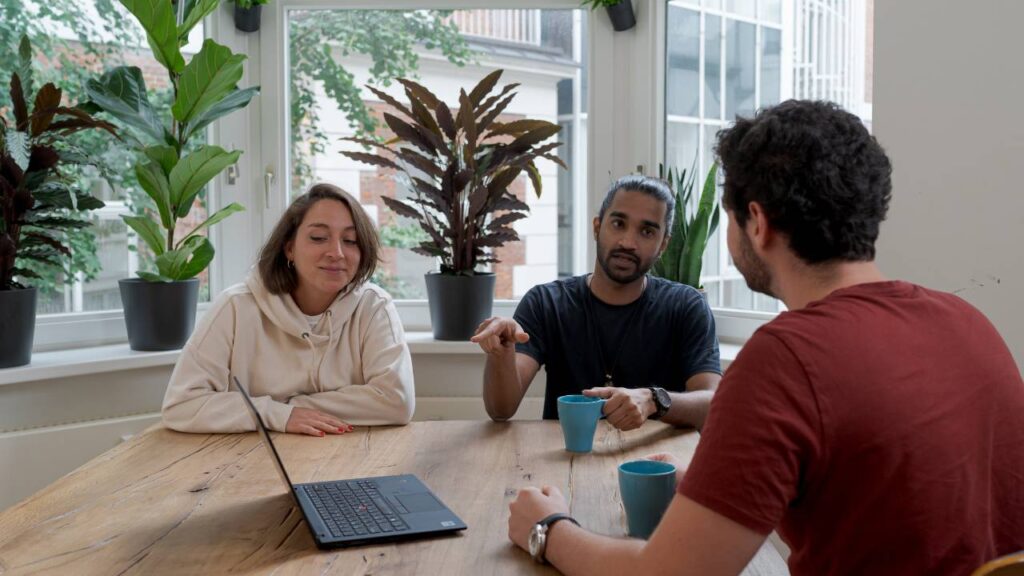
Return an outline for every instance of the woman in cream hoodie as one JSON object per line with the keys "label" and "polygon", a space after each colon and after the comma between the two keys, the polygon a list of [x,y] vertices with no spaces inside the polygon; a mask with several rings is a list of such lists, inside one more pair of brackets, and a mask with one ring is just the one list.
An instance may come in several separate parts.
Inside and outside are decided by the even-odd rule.
{"label": "woman in cream hoodie", "polygon": [[407,424],[414,412],[414,384],[410,355],[393,301],[385,291],[369,282],[378,261],[379,241],[372,222],[355,199],[339,188],[328,184],[317,184],[290,205],[261,252],[258,264],[245,282],[225,290],[208,310],[185,347],[170,379],[163,406],[163,422],[167,427],[184,432],[220,433],[252,431],[255,426],[233,381],[235,376],[248,390],[265,423],[273,430],[319,436],[350,431],[353,425]]}

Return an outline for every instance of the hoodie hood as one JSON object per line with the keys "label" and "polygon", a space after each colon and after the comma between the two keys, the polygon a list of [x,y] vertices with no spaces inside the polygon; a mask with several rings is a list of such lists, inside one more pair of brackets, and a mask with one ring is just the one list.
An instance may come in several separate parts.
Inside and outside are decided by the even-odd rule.
{"label": "hoodie hood", "polygon": [[272,323],[287,334],[315,343],[320,343],[332,340],[332,336],[338,333],[355,312],[365,286],[348,287],[339,294],[324,313],[325,318],[321,323],[327,322],[326,335],[312,333],[306,317],[290,294],[275,295],[268,291],[259,275],[258,271],[254,269],[245,282],[259,309]]}

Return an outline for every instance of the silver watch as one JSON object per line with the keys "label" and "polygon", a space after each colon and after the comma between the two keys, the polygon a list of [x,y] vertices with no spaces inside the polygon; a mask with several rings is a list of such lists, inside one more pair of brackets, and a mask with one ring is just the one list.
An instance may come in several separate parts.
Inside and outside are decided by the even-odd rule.
{"label": "silver watch", "polygon": [[561,520],[568,520],[579,526],[579,523],[573,518],[567,514],[563,513],[555,513],[541,520],[533,526],[528,538],[528,549],[531,556],[538,563],[546,563],[545,555],[547,542],[547,534],[551,526],[555,523]]}

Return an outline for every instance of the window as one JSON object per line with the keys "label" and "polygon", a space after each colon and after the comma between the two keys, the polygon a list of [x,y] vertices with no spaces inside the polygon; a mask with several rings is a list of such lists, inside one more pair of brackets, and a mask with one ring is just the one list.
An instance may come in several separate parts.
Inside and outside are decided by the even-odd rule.
{"label": "window", "polygon": [[[98,165],[79,169],[65,168],[77,178],[78,186],[105,202],[105,208],[84,214],[94,225],[68,237],[72,252],[72,274],[50,273],[32,284],[39,288],[37,313],[43,324],[55,319],[47,316],[61,315],[60,324],[75,321],[67,315],[118,310],[122,308],[117,280],[131,277],[152,258],[145,250],[137,251],[134,233],[121,221],[121,216],[149,211],[151,202],[136,182],[133,168],[138,155],[126,141],[118,141],[99,131],[88,131],[74,136],[75,144],[93,153]],[[158,110],[166,111],[172,101],[165,71],[152,56],[141,27],[128,13],[118,6],[116,10],[99,10],[90,3],[55,0],[43,7],[38,3],[16,3],[18,10],[5,14],[0,30],[0,79],[5,87],[0,106],[7,105],[6,87],[16,60],[12,53],[22,32],[29,37],[34,47],[36,89],[46,82],[53,82],[64,91],[66,102],[79,103],[85,100],[82,87],[87,79],[98,77],[106,70],[121,65],[137,66],[142,69],[151,101]],[[192,30],[189,43],[181,49],[187,58],[198,51],[204,35],[202,23]],[[206,218],[206,196],[203,192],[185,225],[191,226]],[[208,272],[201,275],[201,299],[209,300]],[[43,335],[42,348],[48,345]]]}
{"label": "window", "polygon": [[[665,163],[678,168],[698,167],[698,174],[705,174],[714,160],[713,150],[717,131],[728,126],[737,115],[750,116],[760,108],[791,98],[833,100],[862,118],[870,126],[869,66],[865,61],[870,31],[868,14],[873,0],[670,0],[667,7],[665,77]],[[784,307],[778,300],[751,292],[729,256],[724,233],[727,218],[722,214],[720,229],[710,238],[703,265],[703,283],[712,307],[777,313]]]}
{"label": "window", "polygon": [[534,285],[581,272],[587,265],[581,258],[586,200],[585,144],[586,140],[586,84],[584,12],[579,10],[505,9],[435,10],[426,8],[414,10],[284,9],[288,51],[287,78],[288,173],[284,193],[289,199],[303,192],[314,181],[334,182],[357,197],[377,223],[385,248],[375,281],[399,299],[425,299],[424,273],[436,269],[436,261],[409,251],[423,234],[415,223],[395,215],[381,200],[382,196],[403,197],[408,192],[385,170],[342,157],[340,150],[358,150],[358,145],[338,141],[345,136],[384,135],[382,115],[391,108],[364,87],[369,83],[403,102],[407,99],[395,77],[412,77],[455,109],[460,87],[468,90],[494,69],[506,70],[498,85],[519,82],[518,95],[499,119],[505,122],[529,117],[561,124],[559,156],[571,166],[566,172],[547,160],[537,163],[543,178],[543,194],[537,198],[524,173],[513,185],[514,192],[531,206],[531,216],[514,224],[521,240],[495,250],[501,262],[495,265],[497,299],[517,299]]}

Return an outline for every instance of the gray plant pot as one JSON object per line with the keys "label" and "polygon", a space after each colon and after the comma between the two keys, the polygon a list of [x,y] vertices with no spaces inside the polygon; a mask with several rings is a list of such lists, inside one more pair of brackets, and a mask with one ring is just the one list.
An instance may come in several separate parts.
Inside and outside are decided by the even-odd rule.
{"label": "gray plant pot", "polygon": [[635,16],[632,6],[631,0],[623,0],[614,5],[605,7],[615,31],[624,31],[633,28],[636,24]]}
{"label": "gray plant pot", "polygon": [[464,276],[429,273],[425,275],[433,335],[436,340],[466,341],[472,336],[476,328],[482,321],[491,316],[494,297],[495,275],[491,273]]}
{"label": "gray plant pot", "polygon": [[33,344],[36,313],[37,289],[31,288],[4,290],[0,291],[0,368],[6,368],[26,365],[30,363]]}
{"label": "gray plant pot", "polygon": [[125,322],[130,348],[137,351],[160,351],[180,349],[184,346],[193,331],[198,297],[199,280],[195,278],[173,282],[148,282],[139,278],[121,279],[119,285],[124,311]]}
{"label": "gray plant pot", "polygon": [[261,5],[255,5],[249,8],[243,8],[236,4],[234,5],[234,19],[236,29],[245,32],[255,32],[259,30],[261,17]]}

